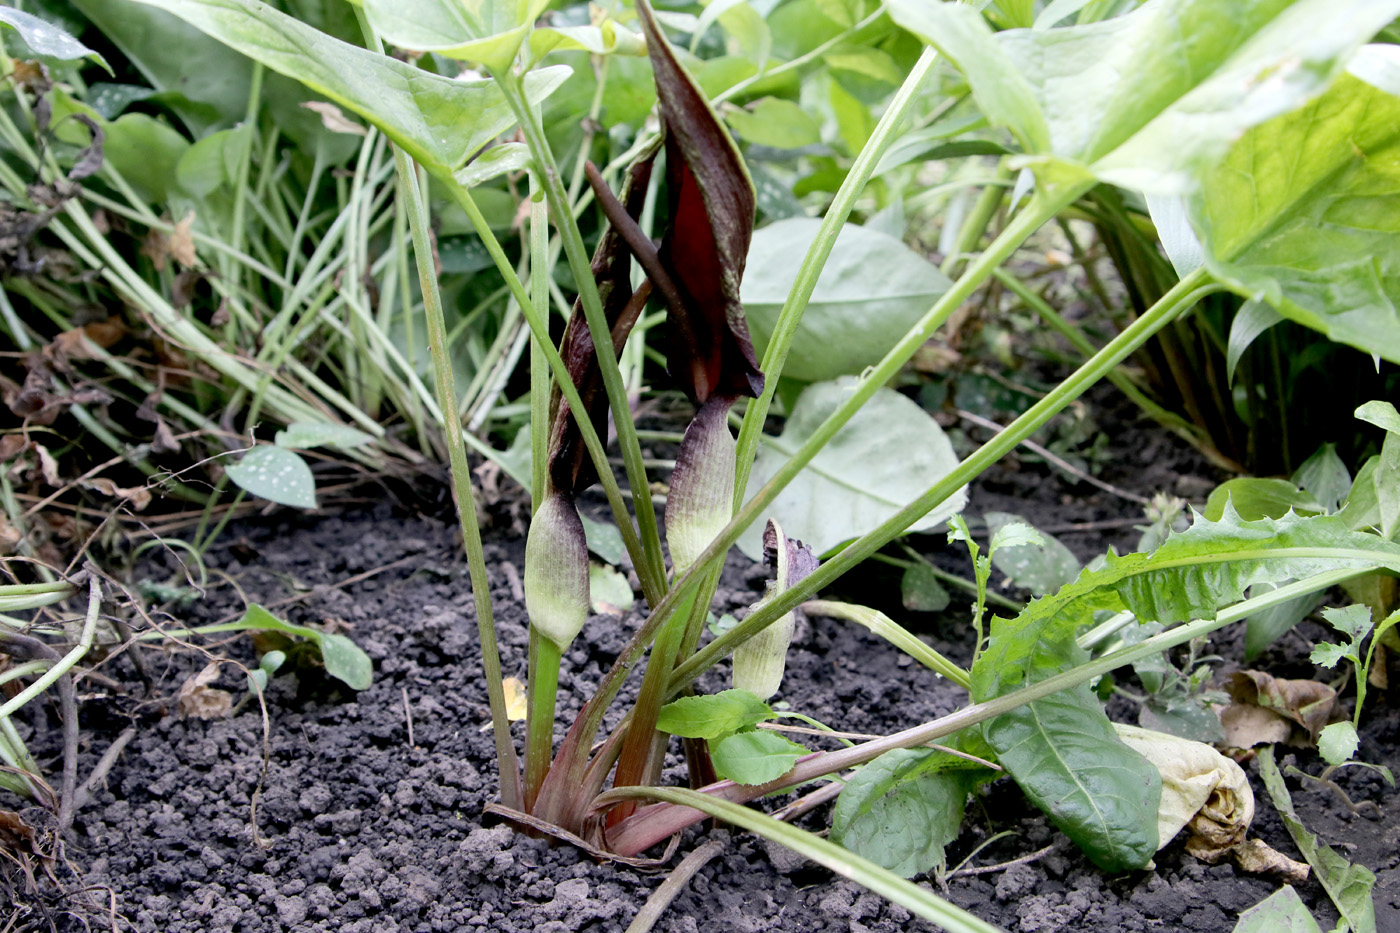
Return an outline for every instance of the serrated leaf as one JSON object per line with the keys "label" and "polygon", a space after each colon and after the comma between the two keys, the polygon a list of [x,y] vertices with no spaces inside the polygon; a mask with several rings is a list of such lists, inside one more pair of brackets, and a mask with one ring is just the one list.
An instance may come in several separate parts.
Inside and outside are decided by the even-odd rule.
{"label": "serrated leaf", "polygon": [[771,731],[757,730],[731,735],[712,745],[711,756],[717,773],[720,777],[747,785],[760,785],[776,779],[790,771],[800,756],[809,753],[807,749]]}
{"label": "serrated leaf", "polygon": [[373,667],[371,659],[346,636],[323,632],[313,628],[288,623],[273,615],[261,606],[255,604],[249,606],[237,624],[242,629],[275,631],[308,639],[319,646],[327,673],[356,690],[367,690],[372,683]]}
{"label": "serrated leaf", "polygon": [[931,567],[917,561],[904,572],[901,582],[901,594],[904,607],[910,611],[927,612],[942,612],[950,603],[950,595],[940,582]]}
{"label": "serrated leaf", "polygon": [[1364,637],[1372,628],[1372,611],[1367,605],[1354,605],[1345,607],[1323,609],[1322,616],[1332,627],[1346,635],[1354,642]]}
{"label": "serrated leaf", "polygon": [[1318,749],[1323,758],[1331,765],[1339,765],[1351,759],[1356,752],[1359,745],[1359,738],[1355,728],[1349,720],[1331,724],[1324,728],[1319,736]]}
{"label": "serrated leaf", "polygon": [[277,432],[274,439],[275,444],[280,447],[306,449],[324,446],[348,449],[364,445],[374,440],[371,435],[350,426],[323,422],[292,422],[284,429]]}
{"label": "serrated leaf", "polygon": [[315,483],[310,468],[298,454],[283,447],[266,445],[256,447],[244,455],[240,462],[226,465],[225,470],[230,480],[245,491],[270,501],[285,505],[312,509],[316,508]]}
{"label": "serrated leaf", "polygon": [[1242,913],[1232,933],[1321,933],[1319,926],[1291,885],[1285,885],[1267,898]]}
{"label": "serrated leaf", "polygon": [[944,865],[944,847],[958,837],[970,784],[976,777],[965,769],[966,761],[933,749],[898,749],[885,753],[857,771],[842,790],[832,811],[831,840],[906,879]]}
{"label": "serrated leaf", "polygon": [[[858,374],[884,357],[952,283],[934,265],[893,236],[868,228],[846,223],[841,230],[796,331],[782,370],[784,376],[807,382],[816,382]],[[765,351],[804,257],[822,223],[816,218],[799,217],[770,224],[756,232],[750,245],[741,295],[758,353]]]}
{"label": "serrated leaf", "polygon": [[[423,165],[454,169],[517,121],[495,81],[443,78],[389,57],[345,43],[255,0],[135,0],[140,3],[168,11],[216,39],[281,74],[287,75],[375,125]],[[536,104],[561,84],[572,70],[564,66],[533,70],[524,77],[527,97]]]}
{"label": "serrated leaf", "polygon": [[[988,646],[972,667],[973,698],[980,703],[1066,670],[1087,658],[1074,639],[1098,609],[1132,610],[1141,621],[1171,622],[1214,617],[1219,606],[1239,601],[1248,585],[1304,577],[1340,567],[1364,568],[1400,562],[1400,548],[1371,535],[1353,533],[1335,516],[1318,516],[1244,522],[1229,509],[1219,523],[1199,517],[1190,530],[1172,536],[1151,554],[1109,555],[1101,568],[1083,571],[1075,582],[1033,602],[1013,620],[993,619]],[[1086,686],[1059,694],[987,723],[983,731],[1002,763],[1052,819],[1102,866],[1143,865],[1155,850],[1141,813],[1143,794],[1141,765],[1116,749],[1107,719]]]}
{"label": "serrated leaf", "polygon": [[58,26],[31,14],[9,7],[0,7],[0,22],[13,28],[36,56],[63,61],[91,60],[112,74],[112,70],[102,55],[87,47]]}
{"label": "serrated leaf", "polygon": [[1204,511],[1205,517],[1211,521],[1219,521],[1225,512],[1227,503],[1231,504],[1236,514],[1248,521],[1263,518],[1282,518],[1291,510],[1300,514],[1317,514],[1324,510],[1312,495],[1301,490],[1291,482],[1272,478],[1241,477],[1229,480],[1217,487],[1209,496]]}
{"label": "serrated leaf", "polygon": [[1020,517],[1009,513],[989,512],[984,516],[992,532],[991,555],[993,565],[1016,585],[1029,590],[1035,595],[1044,595],[1073,580],[1080,571],[1080,562],[1060,541],[1035,529]]}
{"label": "serrated leaf", "polygon": [[[951,471],[959,461],[941,427],[913,401],[890,389],[879,389],[771,504],[769,515],[778,520],[789,537],[803,541],[819,554],[848,539],[870,531],[924,491],[928,484]],[[802,393],[779,438],[765,437],[749,479],[748,495],[761,487],[844,400],[854,380],[844,379],[810,386]],[[967,496],[963,489],[911,526],[910,531],[931,530],[963,507]],[[762,529],[757,522],[738,540],[739,549],[756,561],[762,555]]]}
{"label": "serrated leaf", "polygon": [[773,716],[771,708],[757,696],[744,690],[730,689],[717,694],[683,697],[664,705],[659,712],[657,728],[670,734],[690,738],[714,739],[755,725]]}
{"label": "serrated leaf", "polygon": [[1333,668],[1339,662],[1349,656],[1349,651],[1345,646],[1328,642],[1315,644],[1310,654],[1310,660],[1314,663],[1326,668]]}
{"label": "serrated leaf", "polygon": [[1320,843],[1315,835],[1306,828],[1295,812],[1287,788],[1274,760],[1272,746],[1261,750],[1259,757],[1259,773],[1274,805],[1300,852],[1315,871],[1317,878],[1344,919],[1356,933],[1375,933],[1376,929],[1372,891],[1377,876],[1365,867],[1351,864],[1327,845]]}

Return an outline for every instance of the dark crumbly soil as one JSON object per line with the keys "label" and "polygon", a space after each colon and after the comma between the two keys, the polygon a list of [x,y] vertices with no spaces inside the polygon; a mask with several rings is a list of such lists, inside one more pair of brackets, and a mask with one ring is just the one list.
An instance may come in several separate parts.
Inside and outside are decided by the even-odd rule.
{"label": "dark crumbly soil", "polygon": [[[140,729],[106,782],[78,817],[67,853],[87,886],[111,888],[120,929],[168,933],[519,931],[622,931],[663,876],[608,864],[481,822],[482,809],[498,792],[467,569],[450,525],[381,507],[369,513],[319,519],[287,513],[237,528],[211,561],[252,599],[270,604],[307,588],[324,588],[281,613],[295,623],[343,625],[376,662],[374,686],[355,695],[314,671],[276,677],[269,691],[266,775],[262,775],[265,734],[255,705],[228,719],[205,721],[175,716],[173,694],[205,660],[192,653],[146,653],[164,704],[110,699],[85,705],[83,774],[129,721]],[[1277,883],[1196,862],[1177,843],[1159,854],[1154,869],[1110,877],[1098,872],[1003,780],[971,804],[962,836],[949,851],[950,865],[991,866],[1051,848],[1032,862],[950,879],[946,896],[993,923],[1014,931],[1230,931],[1239,912],[1269,895]],[[896,906],[752,836],[740,835],[697,875],[655,928],[662,931],[893,931],[933,929]],[[823,619],[799,625],[782,700],[840,729],[884,733],[949,713],[964,702],[961,692],[861,630]],[[1352,813],[1329,793],[1298,789],[1294,801],[1307,824],[1351,859],[1377,870],[1376,904],[1380,931],[1400,931],[1400,838],[1381,821]],[[972,497],[972,514],[991,509],[1018,511],[1042,526],[1131,515],[1133,507],[1028,466],[998,469]],[[566,658],[560,719],[569,719],[639,620],[596,618]],[[516,540],[487,544],[506,675],[523,676],[526,638],[518,588],[523,546]],[[1107,479],[1141,491],[1178,487],[1200,473],[1191,457],[1169,442],[1137,439],[1130,465]],[[1374,693],[1358,757],[1399,767],[1400,713],[1392,694]],[[924,619],[940,651],[965,660],[964,604],[956,599],[946,617]],[[745,607],[762,590],[764,573],[734,560],[719,594],[730,606]],[[1347,769],[1339,781],[1355,800],[1373,800],[1387,813],[1400,802],[1369,770]],[[1312,677],[1301,636],[1285,642],[1258,666],[1284,675]],[[210,622],[242,608],[235,591],[224,585],[177,619],[182,623]],[[1298,855],[1258,783],[1255,834],[1286,853]],[[1109,543],[1130,549],[1137,534],[1129,529],[1110,536],[1066,533],[1063,539],[1085,558]],[[1300,891],[1327,929],[1336,919],[1315,880]],[[413,560],[349,586],[330,586],[405,557]],[[246,661],[253,656],[244,638],[216,650]],[[227,666],[220,684],[237,692],[244,675]],[[847,591],[883,583],[872,575],[843,583]],[[249,815],[260,774],[263,788],[254,827]],[[721,670],[700,685],[706,691],[726,687]],[[1297,752],[1302,768],[1320,770],[1313,752]],[[79,920],[55,915],[59,929],[79,929]],[[805,824],[824,829],[824,810]],[[1013,834],[973,851],[1004,829]],[[119,662],[108,673],[131,675]]]}

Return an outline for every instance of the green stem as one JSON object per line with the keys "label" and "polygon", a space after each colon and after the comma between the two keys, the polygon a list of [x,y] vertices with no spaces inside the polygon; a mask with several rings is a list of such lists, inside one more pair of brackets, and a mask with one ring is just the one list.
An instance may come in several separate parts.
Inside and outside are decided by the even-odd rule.
{"label": "green stem", "polygon": [[548,771],[553,751],[553,735],[559,670],[562,662],[562,650],[532,626],[529,631],[527,735],[524,796],[526,812],[532,812],[542,784]]}
{"label": "green stem", "polygon": [[408,216],[423,299],[436,390],[446,436],[453,485],[468,562],[483,657],[483,666],[492,717],[503,803],[517,809],[523,806],[519,767],[508,720],[486,566],[461,423],[456,414],[454,378],[448,350],[444,312],[436,278],[426,210],[414,166],[405,153],[395,147],[394,156],[402,193],[408,205]]}
{"label": "green stem", "polygon": [[[998,280],[1030,308],[1047,324],[1059,333],[1087,358],[1092,358],[1097,350],[1080,329],[1065,319],[1039,295],[1014,276],[999,268],[994,274]],[[1145,413],[1154,420],[1196,445],[1200,443],[1200,435],[1188,422],[1154,402],[1124,373],[1115,369],[1106,377]]]}
{"label": "green stem", "polygon": [[[1221,288],[1218,284],[1203,285],[1208,277],[1202,269],[1185,277],[1134,323],[1062,383],[898,513],[830,559],[799,584],[768,603],[678,667],[669,693],[673,694],[734,647],[862,561],[973,479],[1032,434],[1179,314],[1193,305],[1204,291]],[[981,259],[964,273],[964,278],[974,274],[982,264]],[[760,496],[774,484],[771,480]],[[743,519],[743,512],[731,526]]]}
{"label": "green stem", "polygon": [[[446,187],[454,201],[463,209],[506,282],[507,287],[516,300],[553,373],[564,398],[574,412],[586,411],[567,368],[549,337],[547,320],[542,310],[535,307],[486,220],[468,190],[459,185],[448,172],[436,176]],[[659,603],[665,590],[664,575],[653,574],[610,465],[602,442],[589,419],[585,417],[576,420],[621,534],[642,586],[644,598],[653,606]]]}
{"label": "green stem", "polygon": [[687,789],[653,787],[616,789],[598,797],[598,804],[603,806],[630,799],[652,799],[679,807],[691,808],[779,843],[929,920],[951,933],[1000,933],[997,928],[936,895],[930,890],[905,879],[828,840],[746,807]]}
{"label": "green stem", "polygon": [[879,121],[836,194],[800,267],[791,290],[777,320],[761,365],[765,375],[765,387],[759,397],[748,404],[737,442],[735,492],[734,507],[741,506],[768,411],[779,381],[779,375],[805,309],[838,236],[875,168],[901,124],[919,89],[937,59],[937,52],[927,46]]}
{"label": "green stem", "polygon": [[[576,280],[581,305],[587,322],[609,402],[630,488],[635,491],[646,490],[649,486],[623,380],[613,346],[609,326],[583,240],[562,183],[540,118],[526,98],[519,76],[512,73],[494,75],[519,121],[561,238],[565,255]],[[664,581],[665,567],[661,551],[659,530],[653,505],[645,497],[636,503],[635,511],[647,570],[655,579]],[[577,420],[582,420],[585,409],[577,408]]]}
{"label": "green stem", "polygon": [[[791,771],[769,784],[749,786],[723,782],[706,789],[707,794],[740,804],[869,762],[892,749],[919,747],[979,724],[1152,655],[1156,655],[1303,594],[1330,587],[1367,571],[1363,568],[1331,571],[1313,576],[1240,603],[1211,620],[1196,620],[1010,693],[969,706],[949,715],[876,740],[830,752],[818,752],[800,759]],[[703,817],[703,812],[683,807],[638,812],[608,837],[612,851],[625,856],[641,851]],[[601,796],[600,804],[607,803],[607,795]]]}
{"label": "green stem", "polygon": [[[530,395],[532,512],[538,509],[546,494],[548,457],[548,435],[551,429],[548,417],[550,379],[549,366],[540,336],[532,330],[530,348]],[[540,192],[538,178],[530,175],[530,258],[532,304],[548,322],[550,266],[547,210]]]}

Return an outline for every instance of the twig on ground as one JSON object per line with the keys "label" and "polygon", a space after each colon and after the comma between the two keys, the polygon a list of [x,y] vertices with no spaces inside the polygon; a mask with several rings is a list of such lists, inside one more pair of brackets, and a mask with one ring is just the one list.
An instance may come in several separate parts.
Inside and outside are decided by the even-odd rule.
{"label": "twig on ground", "polygon": [[[1150,504],[1150,500],[1135,493],[1129,492],[1097,478],[1071,464],[1034,441],[1027,439],[1020,442],[1025,447],[1044,459],[1081,480],[1119,497],[1144,506]],[[956,411],[960,418],[995,432],[1003,431],[1004,426],[974,413],[960,409]]]}
{"label": "twig on ground", "polygon": [[649,933],[676,896],[681,893],[694,875],[706,864],[722,852],[726,844],[724,840],[711,840],[701,845],[686,856],[651,895],[627,928],[626,933]]}
{"label": "twig on ground", "polygon": [[1037,851],[1016,859],[991,865],[968,868],[960,868],[949,874],[948,878],[963,876],[970,876],[1000,872],[1019,865],[1029,864],[1041,858],[1052,851],[1054,845],[1053,843]]}

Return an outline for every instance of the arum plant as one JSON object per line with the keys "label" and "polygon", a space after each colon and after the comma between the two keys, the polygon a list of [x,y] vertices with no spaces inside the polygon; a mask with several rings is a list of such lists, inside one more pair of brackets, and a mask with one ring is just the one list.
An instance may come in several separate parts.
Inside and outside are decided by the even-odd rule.
{"label": "arum plant", "polygon": [[[1396,121],[1369,122],[1396,106],[1388,70],[1342,75],[1358,47],[1400,12],[1400,0],[1238,2],[1225,20],[1208,0],[1150,0],[1112,21],[997,33],[971,5],[891,0],[890,15],[927,45],[865,143],[820,223],[759,362],[739,302],[756,201],[744,160],[644,0],[635,10],[657,88],[659,134],[639,141],[619,198],[593,170],[588,175],[608,223],[591,262],[537,106],[566,76],[539,60],[570,41],[600,56],[637,50],[628,28],[554,34],[534,25],[540,5],[504,0],[464,7],[446,0],[368,0],[359,8],[370,51],[342,44],[249,0],[140,0],[173,12],[272,68],[297,78],[379,127],[399,149],[400,196],[408,198],[443,411],[454,411],[421,184],[413,159],[470,219],[531,329],[535,424],[549,436],[533,446],[536,510],[526,551],[532,704],[523,783],[500,696],[500,664],[461,437],[449,444],[470,563],[507,815],[610,856],[633,857],[707,814],[749,826],[827,860],[828,847],[755,818],[736,819],[732,805],[956,734],[951,755],[999,765],[1108,871],[1141,866],[1157,848],[1155,815],[1124,801],[1153,800],[1156,770],[1117,737],[1086,685],[1093,678],[1296,596],[1368,571],[1400,569],[1390,535],[1346,526],[1335,516],[1203,520],[1152,553],[1115,557],[1010,619],[995,618],[970,672],[947,668],[971,688],[971,705],[946,718],[835,752],[782,751],[755,770],[708,784],[702,729],[683,726],[662,708],[718,661],[746,644],[735,675],[754,692],[725,740],[741,738],[767,715],[762,695],[778,688],[780,654],[796,607],[939,507],[1211,291],[1260,292],[1297,320],[1360,341],[1330,284],[1340,281],[1375,306],[1394,297],[1394,276],[1338,260],[1350,249],[1394,267],[1396,238],[1383,239],[1361,205],[1389,190]],[[700,635],[726,553],[750,525],[773,517],[779,496],[937,331],[1043,225],[1103,183],[1180,202],[1203,259],[1108,345],[982,447],[817,567],[774,524],[770,529],[778,582],[739,624],[700,648]],[[1005,225],[904,333],[895,336],[756,491],[747,487],[777,381],[841,229],[942,54],[960,71],[988,124],[1005,131],[1013,147],[983,207],[996,207],[1006,174],[1023,172]],[[648,604],[648,614],[554,750],[553,711],[560,657],[587,621],[587,552],[575,498],[597,480],[608,498]],[[670,377],[697,408],[679,453],[666,513],[673,571],[668,575],[618,354],[648,300],[664,304]],[[470,187],[523,154],[578,292],[561,344],[552,342],[540,279],[553,273],[544,231],[533,231],[528,290],[477,206]],[[1176,627],[1139,644],[1091,659],[1075,638],[1101,608]],[[986,928],[876,865],[853,859],[840,869],[952,929]],[[486,68],[491,81],[448,82],[378,53],[380,36],[403,48],[430,49]],[[657,722],[690,735],[692,791],[652,788],[667,742]],[[1284,138],[1326,157],[1316,173],[1273,173],[1254,155]],[[1358,210],[1357,224],[1332,230],[1326,257],[1280,240],[1342,210]],[[504,110],[518,122],[525,149],[482,155],[479,129]],[[638,698],[596,747],[607,710],[649,650]],[[603,448],[610,414],[636,509],[629,514]],[[666,209],[658,243],[641,221],[649,186],[664,184]],[[1394,322],[1379,319],[1371,350],[1395,361]],[[741,397],[749,398],[736,442],[725,417]],[[939,781],[949,802],[970,786],[962,773]],[[1241,603],[1248,585],[1299,580]],[[1064,88],[1091,61],[1098,70]]]}

